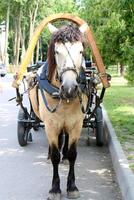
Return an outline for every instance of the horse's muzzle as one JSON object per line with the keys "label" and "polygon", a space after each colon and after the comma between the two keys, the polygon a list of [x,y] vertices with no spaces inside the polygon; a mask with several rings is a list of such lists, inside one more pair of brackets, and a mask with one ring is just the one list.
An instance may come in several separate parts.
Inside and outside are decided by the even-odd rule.
{"label": "horse's muzzle", "polygon": [[74,99],[78,94],[78,84],[79,83],[75,82],[71,84],[69,83],[65,83],[61,85],[60,92],[61,97],[65,99]]}

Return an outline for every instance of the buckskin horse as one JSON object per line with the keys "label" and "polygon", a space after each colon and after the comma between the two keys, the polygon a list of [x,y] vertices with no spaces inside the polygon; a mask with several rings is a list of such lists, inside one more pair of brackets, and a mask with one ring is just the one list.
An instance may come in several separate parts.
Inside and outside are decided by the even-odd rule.
{"label": "buckskin horse", "polygon": [[68,149],[67,156],[69,163],[69,171],[67,181],[67,197],[71,199],[79,198],[79,191],[76,185],[75,180],[75,172],[74,168],[77,155],[77,145],[82,129],[83,124],[84,114],[81,107],[86,108],[87,103],[88,99],[85,93],[82,92],[79,85],[79,78],[81,71],[84,71],[85,67],[85,63],[83,55],[84,47],[84,38],[78,27],[74,25],[69,24],[59,29],[53,33],[48,49],[46,66],[45,75],[47,77],[47,81],[55,88],[59,91],[59,96],[56,98],[51,95],[47,92],[43,90],[38,83],[34,88],[30,90],[29,95],[32,105],[33,109],[35,113],[42,122],[43,120],[45,127],[45,131],[48,139],[51,155],[51,161],[53,166],[53,170],[52,187],[49,192],[48,200],[60,200],[61,198],[60,180],[58,168],[60,161],[60,154],[58,142],[59,137],[62,132],[68,135],[69,139],[68,144]]}

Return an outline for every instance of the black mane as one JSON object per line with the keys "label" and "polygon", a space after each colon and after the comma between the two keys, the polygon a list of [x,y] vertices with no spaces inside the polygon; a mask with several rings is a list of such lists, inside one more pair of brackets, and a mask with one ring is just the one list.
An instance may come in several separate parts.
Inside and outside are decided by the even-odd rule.
{"label": "black mane", "polygon": [[63,43],[67,42],[71,42],[82,41],[82,35],[77,25],[73,24],[68,24],[68,25],[61,27],[57,32],[53,34],[52,39],[55,42],[53,43],[57,42],[61,42]]}

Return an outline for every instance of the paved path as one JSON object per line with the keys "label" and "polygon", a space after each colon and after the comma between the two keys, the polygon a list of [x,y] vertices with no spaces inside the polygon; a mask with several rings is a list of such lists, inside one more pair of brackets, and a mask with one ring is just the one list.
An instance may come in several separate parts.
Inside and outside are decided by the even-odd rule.
{"label": "paved path", "polygon": [[[7,76],[2,79],[3,85],[3,90],[0,94],[0,200],[46,200],[49,189],[50,189],[52,173],[52,169],[51,164],[46,163],[48,144],[43,130],[41,128],[36,134],[33,130],[33,142],[24,148],[20,147],[17,140],[17,133],[16,129],[17,123],[17,117],[18,109],[15,102],[8,102],[8,99],[15,95],[15,91],[11,87],[11,82],[12,78],[9,76]],[[90,146],[86,146],[86,141],[87,135],[84,130],[78,147],[78,156],[76,166],[76,181],[78,186],[80,190],[81,195],[80,200],[121,200],[119,189],[116,181],[108,149],[107,147],[99,148],[95,146],[95,139],[93,138]],[[66,198],[66,179],[68,171],[68,166],[60,165],[61,188],[63,195],[63,200],[67,199]]]}

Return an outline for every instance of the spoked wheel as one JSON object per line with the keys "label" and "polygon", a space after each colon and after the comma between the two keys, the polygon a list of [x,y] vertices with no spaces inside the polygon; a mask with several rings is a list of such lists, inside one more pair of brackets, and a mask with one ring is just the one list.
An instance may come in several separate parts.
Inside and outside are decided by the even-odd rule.
{"label": "spoked wheel", "polygon": [[102,108],[99,106],[96,110],[95,115],[96,113],[96,124],[95,128],[96,140],[96,145],[99,146],[103,146],[104,144],[104,136],[103,121]]}
{"label": "spoked wheel", "polygon": [[18,115],[18,124],[17,129],[18,141],[21,147],[22,146],[26,146],[28,142],[28,141],[32,141],[31,137],[32,138],[30,131],[31,127],[30,124],[29,124],[25,122],[24,121],[28,119],[28,117],[26,113],[24,112],[22,108],[20,108]]}

